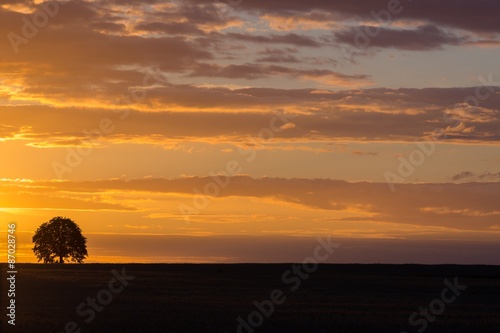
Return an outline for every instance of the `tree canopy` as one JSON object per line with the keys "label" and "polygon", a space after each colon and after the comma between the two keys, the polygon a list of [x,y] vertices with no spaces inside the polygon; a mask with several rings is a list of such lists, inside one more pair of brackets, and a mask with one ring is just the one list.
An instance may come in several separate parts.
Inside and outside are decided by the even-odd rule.
{"label": "tree canopy", "polygon": [[39,261],[43,260],[44,263],[56,263],[54,262],[64,263],[65,258],[69,258],[72,262],[83,263],[83,261],[88,255],[86,244],[86,238],[82,235],[82,231],[76,223],[70,219],[65,217],[54,217],[48,222],[44,223],[37,229],[33,238],[34,245],[33,250]]}

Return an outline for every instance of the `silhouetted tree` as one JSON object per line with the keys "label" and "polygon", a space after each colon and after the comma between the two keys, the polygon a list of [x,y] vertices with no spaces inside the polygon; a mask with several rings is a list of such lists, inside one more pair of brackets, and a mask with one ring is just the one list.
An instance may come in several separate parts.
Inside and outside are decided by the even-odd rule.
{"label": "silhouetted tree", "polygon": [[82,234],[80,227],[71,219],[63,217],[54,217],[48,222],[44,223],[37,229],[33,238],[34,246],[33,250],[39,261],[43,260],[44,263],[54,263],[58,257],[60,263],[64,263],[64,259],[69,257],[74,262],[82,263],[85,258],[88,254],[86,246],[86,239]]}

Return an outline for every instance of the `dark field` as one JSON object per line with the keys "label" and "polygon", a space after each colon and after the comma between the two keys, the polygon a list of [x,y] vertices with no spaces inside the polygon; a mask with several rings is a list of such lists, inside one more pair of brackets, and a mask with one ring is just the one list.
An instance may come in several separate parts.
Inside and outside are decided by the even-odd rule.
{"label": "dark field", "polygon": [[[364,332],[438,332],[442,333],[479,332],[483,333],[500,332],[500,266],[478,266],[362,265],[321,265],[306,279],[303,271],[299,275],[290,271],[292,264],[266,265],[173,265],[169,264],[147,265],[130,264],[38,265],[19,265],[16,284],[16,326],[6,325],[6,315],[2,315],[3,329],[8,332],[85,332],[237,332],[239,315],[248,323],[248,315],[256,327],[262,317],[263,321],[259,328],[241,327],[239,332]],[[467,290],[458,291],[460,295],[448,303],[433,300],[440,299],[447,279],[452,283],[457,276],[459,285],[467,285]],[[116,295],[109,291],[109,281],[113,278],[112,269],[121,272],[124,266],[127,275],[136,276],[121,292],[117,291],[123,284],[112,281]],[[258,312],[254,301],[264,304],[263,312],[270,312],[269,304],[270,294],[275,289],[283,290],[286,298],[274,296],[281,304],[274,305],[274,312],[267,318]],[[107,304],[95,312],[90,305],[84,304],[80,306],[81,315],[77,314],[77,306],[98,295]],[[409,325],[409,319],[412,314],[428,307],[434,305],[436,316],[429,311],[430,320],[419,314],[412,318],[419,324]],[[6,287],[2,282],[2,309],[5,309]],[[449,301],[454,295],[450,290],[446,296]],[[4,282],[6,266],[2,265],[2,273]],[[92,311],[96,317],[90,321]]]}

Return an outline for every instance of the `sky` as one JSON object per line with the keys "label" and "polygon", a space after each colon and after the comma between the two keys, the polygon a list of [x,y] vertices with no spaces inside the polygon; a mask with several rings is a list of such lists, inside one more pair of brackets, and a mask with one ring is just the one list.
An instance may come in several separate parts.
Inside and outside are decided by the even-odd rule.
{"label": "sky", "polygon": [[89,262],[299,262],[310,256],[320,238],[332,240],[341,245],[326,262],[345,263],[500,264],[500,39],[499,2],[495,0],[359,0],[320,0],[298,1],[270,0],[171,0],[22,1],[4,0],[0,2],[0,183],[0,245],[4,248],[8,223],[16,222],[18,262],[36,262],[31,239],[38,226],[56,216],[72,218],[81,228],[88,241]]}

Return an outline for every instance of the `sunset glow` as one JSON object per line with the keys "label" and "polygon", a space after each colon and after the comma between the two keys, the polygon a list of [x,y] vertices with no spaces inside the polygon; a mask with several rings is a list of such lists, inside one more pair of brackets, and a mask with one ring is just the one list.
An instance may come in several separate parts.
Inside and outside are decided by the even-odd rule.
{"label": "sunset glow", "polygon": [[351,262],[500,264],[500,73],[498,69],[500,34],[497,11],[488,7],[488,1],[474,12],[451,1],[401,1],[397,7],[385,1],[280,1],[249,0],[237,1],[72,1],[4,3],[0,6],[0,117],[0,245],[4,247],[8,223],[17,222],[18,262],[36,262],[31,239],[38,225],[58,215],[74,219],[88,239],[89,262],[294,262],[308,254],[317,237],[330,237],[342,245],[330,262]]}

